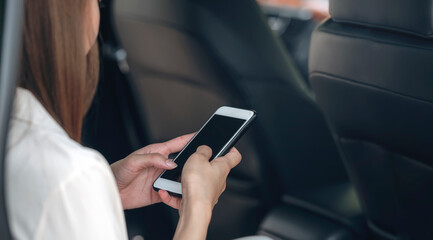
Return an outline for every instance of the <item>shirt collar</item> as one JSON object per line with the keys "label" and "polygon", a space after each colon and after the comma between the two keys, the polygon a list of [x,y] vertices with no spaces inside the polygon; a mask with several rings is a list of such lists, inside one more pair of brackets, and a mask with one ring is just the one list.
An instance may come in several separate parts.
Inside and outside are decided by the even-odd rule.
{"label": "shirt collar", "polygon": [[30,125],[47,130],[51,131],[56,132],[63,135],[68,135],[65,131],[59,124],[48,112],[37,99],[29,90],[18,87],[16,92],[12,114],[12,119],[13,119],[25,122]]}

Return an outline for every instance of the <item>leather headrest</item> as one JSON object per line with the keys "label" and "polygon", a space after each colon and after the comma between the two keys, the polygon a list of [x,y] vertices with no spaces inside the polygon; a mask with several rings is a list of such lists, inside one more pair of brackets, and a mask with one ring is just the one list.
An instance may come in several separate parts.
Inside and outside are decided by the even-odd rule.
{"label": "leather headrest", "polygon": [[433,38],[433,0],[330,0],[329,4],[330,10],[330,14],[334,21],[339,22],[343,22],[380,28],[407,33],[424,37]]}

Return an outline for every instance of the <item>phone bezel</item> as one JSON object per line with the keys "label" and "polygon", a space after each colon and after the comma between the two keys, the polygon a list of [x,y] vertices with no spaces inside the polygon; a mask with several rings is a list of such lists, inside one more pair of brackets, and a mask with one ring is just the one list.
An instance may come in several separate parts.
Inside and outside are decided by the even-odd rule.
{"label": "phone bezel", "polygon": [[[215,155],[215,158],[222,156],[235,141],[237,141],[244,131],[254,118],[256,114],[255,111],[236,108],[232,107],[224,106],[217,109],[217,111],[213,114],[193,137],[185,146],[182,150],[177,156],[181,155],[184,150],[195,138],[207,124],[215,115],[218,115],[246,120],[244,123],[236,132],[224,146],[219,153]],[[166,171],[160,174],[153,184],[154,189],[157,191],[160,189],[168,191],[175,194],[182,195],[181,183],[167,179],[161,177]],[[178,158],[176,157],[174,161]]]}

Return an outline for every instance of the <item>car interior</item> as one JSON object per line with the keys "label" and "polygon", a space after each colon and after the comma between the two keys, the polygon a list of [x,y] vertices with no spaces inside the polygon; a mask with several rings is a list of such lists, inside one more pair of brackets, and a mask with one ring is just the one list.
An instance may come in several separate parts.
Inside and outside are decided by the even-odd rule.
{"label": "car interior", "polygon": [[[433,130],[432,121],[433,59],[433,0],[404,1],[352,0],[341,1],[335,0],[236,0],[103,0],[99,42],[101,57],[101,71],[98,89],[83,128],[83,145],[99,150],[111,164],[147,144],[165,141],[178,136],[197,131],[219,106],[231,106],[258,111],[257,121],[236,145],[243,157],[242,163],[231,172],[227,180],[227,187],[214,209],[207,239],[234,239],[246,236],[260,235],[278,239],[380,239],[387,240],[433,238],[433,196],[428,187],[433,185]],[[17,75],[22,9],[22,0],[0,0],[1,51],[0,110],[0,239],[11,239],[7,218],[4,188],[4,159],[9,117]],[[172,239],[179,216],[178,211],[162,204],[125,211],[129,239]]]}

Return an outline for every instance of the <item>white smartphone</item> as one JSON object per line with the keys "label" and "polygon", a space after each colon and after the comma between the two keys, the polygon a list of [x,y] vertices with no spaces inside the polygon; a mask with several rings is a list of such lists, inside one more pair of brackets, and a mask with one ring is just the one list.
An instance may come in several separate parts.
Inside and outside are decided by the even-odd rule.
{"label": "white smartphone", "polygon": [[181,179],[181,174],[184,165],[188,159],[197,149],[200,145],[208,145],[212,150],[212,155],[210,161],[226,154],[236,143],[239,139],[246,131],[256,117],[255,111],[223,106],[218,109],[175,158],[174,161],[177,163],[178,167],[172,170],[166,170],[155,180],[153,187],[156,191],[160,190],[166,190],[171,194],[177,196],[182,196]]}

